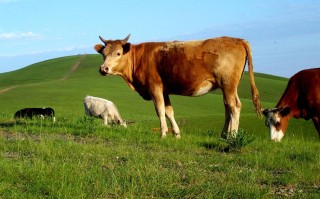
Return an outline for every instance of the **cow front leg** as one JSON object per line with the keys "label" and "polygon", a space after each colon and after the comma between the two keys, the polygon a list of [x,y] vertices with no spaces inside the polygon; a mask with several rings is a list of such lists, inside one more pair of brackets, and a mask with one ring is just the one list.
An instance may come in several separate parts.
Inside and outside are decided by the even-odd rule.
{"label": "cow front leg", "polygon": [[157,94],[153,96],[153,100],[156,111],[158,116],[160,120],[160,125],[161,137],[164,138],[166,137],[168,131],[167,122],[166,124],[165,110],[165,106],[164,99],[162,94]]}
{"label": "cow front leg", "polygon": [[174,112],[168,95],[166,95],[164,96],[165,106],[165,110],[166,116],[170,121],[172,128],[173,134],[176,138],[180,138],[180,130],[175,120],[174,116]]}
{"label": "cow front leg", "polygon": [[312,120],[316,129],[317,129],[319,136],[320,138],[320,117],[313,117]]}
{"label": "cow front leg", "polygon": [[108,115],[102,114],[101,116],[102,120],[103,118],[104,124],[106,127],[110,127],[108,123]]}

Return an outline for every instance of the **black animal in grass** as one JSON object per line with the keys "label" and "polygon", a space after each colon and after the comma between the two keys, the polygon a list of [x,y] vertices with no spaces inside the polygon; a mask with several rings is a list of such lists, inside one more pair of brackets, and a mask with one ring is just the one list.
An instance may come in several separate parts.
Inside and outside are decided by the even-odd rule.
{"label": "black animal in grass", "polygon": [[18,111],[14,114],[14,118],[16,119],[21,118],[28,118],[32,119],[34,117],[42,118],[46,118],[50,117],[54,120],[52,121],[55,122],[55,113],[53,109],[51,108],[25,108]]}

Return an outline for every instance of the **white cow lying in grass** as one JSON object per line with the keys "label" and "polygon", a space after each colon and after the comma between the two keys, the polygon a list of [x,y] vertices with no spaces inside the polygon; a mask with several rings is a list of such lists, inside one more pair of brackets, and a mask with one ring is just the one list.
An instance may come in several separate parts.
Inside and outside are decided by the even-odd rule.
{"label": "white cow lying in grass", "polygon": [[120,115],[116,106],[111,101],[104,99],[96,97],[90,96],[86,96],[84,99],[84,103],[85,111],[86,115],[98,117],[100,117],[104,119],[104,123],[106,126],[110,123],[114,123],[119,124],[125,127],[127,126],[125,122],[122,119]]}

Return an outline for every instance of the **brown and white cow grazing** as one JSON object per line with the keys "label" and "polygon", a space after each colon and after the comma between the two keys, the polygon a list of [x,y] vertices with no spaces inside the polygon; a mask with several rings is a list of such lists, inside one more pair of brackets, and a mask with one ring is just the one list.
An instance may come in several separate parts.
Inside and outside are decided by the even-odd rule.
{"label": "brown and white cow grazing", "polygon": [[238,130],[241,105],[237,92],[237,89],[247,61],[253,102],[257,113],[261,114],[259,94],[254,81],[251,50],[249,45],[245,40],[236,38],[225,37],[210,39],[199,41],[177,42],[150,42],[134,45],[128,42],[129,36],[122,40],[106,40],[101,37],[100,38],[104,45],[98,44],[94,46],[95,50],[103,55],[104,61],[100,68],[100,73],[103,75],[112,74],[121,76],[131,88],[135,90],[146,100],[153,100],[157,114],[160,119],[160,126],[162,138],[166,136],[168,129],[165,116],[170,120],[174,134],[178,139],[180,136],[180,130],[175,120],[172,106],[169,98],[169,94],[189,96],[199,96],[217,88],[221,88],[223,93],[225,109],[225,123],[222,134],[224,137],[226,132],[234,132]]}
{"label": "brown and white cow grazing", "polygon": [[266,116],[266,120],[265,124],[270,128],[270,135],[272,140],[277,141],[281,141],[287,128],[289,119],[293,117],[298,119],[303,118],[306,120],[312,119],[315,126],[320,136],[320,68],[313,69],[309,69],[300,71],[290,78],[286,89],[276,107],[272,109],[267,109],[262,112]]}

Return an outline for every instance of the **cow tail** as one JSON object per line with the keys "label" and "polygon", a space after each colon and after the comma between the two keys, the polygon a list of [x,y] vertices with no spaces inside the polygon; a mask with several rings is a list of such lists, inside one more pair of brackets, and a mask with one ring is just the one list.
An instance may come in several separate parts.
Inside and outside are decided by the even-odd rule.
{"label": "cow tail", "polygon": [[252,98],[255,109],[258,116],[261,116],[262,114],[262,108],[260,102],[259,96],[259,92],[256,86],[254,78],[253,68],[252,55],[250,46],[248,42],[244,41],[244,46],[246,50],[247,54],[248,73],[249,75],[251,88]]}

